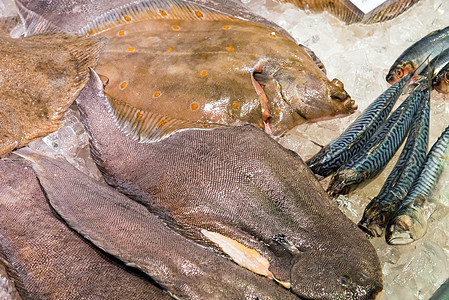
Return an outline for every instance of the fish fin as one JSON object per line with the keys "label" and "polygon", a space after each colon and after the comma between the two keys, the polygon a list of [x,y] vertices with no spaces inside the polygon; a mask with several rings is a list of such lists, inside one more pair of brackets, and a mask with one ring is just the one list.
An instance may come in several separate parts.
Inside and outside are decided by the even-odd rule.
{"label": "fish fin", "polygon": [[81,33],[96,34],[117,26],[139,21],[160,19],[169,20],[193,20],[197,21],[208,20],[232,20],[237,18],[225,14],[211,8],[198,4],[186,3],[185,1],[173,0],[150,1],[146,0],[128,4],[109,11],[88,24],[79,31]]}
{"label": "fish fin", "polygon": [[18,10],[19,15],[22,21],[25,26],[25,36],[30,36],[41,33],[46,32],[61,32],[61,30],[51,22],[44,17],[37,14],[31,10],[26,7],[21,1],[15,0],[15,4]]}
{"label": "fish fin", "polygon": [[173,118],[136,108],[128,104],[120,102],[107,96],[109,107],[118,125],[122,132],[141,143],[150,143],[162,140],[172,135],[177,132],[185,130],[194,129],[198,130],[211,129],[218,127],[222,127],[222,125],[211,123],[206,123],[187,121]]}
{"label": "fish fin", "polygon": [[320,60],[314,52],[314,51],[302,44],[298,44],[299,46],[303,48],[312,59],[321,71],[325,74],[327,74],[326,68],[325,67],[321,60]]}
{"label": "fish fin", "polygon": [[5,265],[7,276],[11,279],[7,281],[11,284],[7,286],[11,289],[9,292],[11,298],[6,298],[9,299],[15,300],[18,299],[30,299],[32,298],[30,294],[25,287],[22,280],[20,275],[14,267],[7,259],[0,243],[0,264]]}

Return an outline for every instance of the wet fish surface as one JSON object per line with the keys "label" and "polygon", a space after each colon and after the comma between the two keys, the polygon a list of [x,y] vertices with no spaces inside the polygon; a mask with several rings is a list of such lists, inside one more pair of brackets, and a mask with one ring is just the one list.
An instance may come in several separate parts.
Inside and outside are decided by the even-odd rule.
{"label": "wet fish surface", "polygon": [[429,126],[430,100],[429,96],[422,104],[413,123],[402,151],[397,162],[387,178],[378,195],[372,199],[365,209],[362,218],[358,224],[359,227],[370,235],[378,237],[383,234],[385,228],[397,210],[410,188],[421,167],[425,160],[428,146]]}
{"label": "wet fish surface", "polygon": [[[151,213],[142,205],[126,197],[111,187],[96,181],[82,173],[66,162],[50,158],[23,147],[17,152],[33,162],[33,168],[37,174],[51,205],[66,222],[72,228],[88,239],[98,247],[122,260],[127,264],[138,268],[149,275],[176,299],[298,299],[296,296],[267,278],[262,277],[242,268],[231,261],[183,237],[170,229],[156,216]],[[142,295],[139,299],[160,299],[157,294],[152,297]],[[107,297],[111,299],[126,299],[130,297]],[[124,284],[116,283],[117,289],[122,288]]]}
{"label": "wet fish surface", "polygon": [[427,101],[430,96],[428,77],[422,77],[417,87],[391,115],[383,125],[378,130],[374,135],[372,139],[368,141],[362,151],[345,165],[341,167],[333,176],[327,190],[330,196],[334,197],[340,194],[347,194],[364,181],[374,178],[380,173],[402,144],[408,132],[416,114],[423,101]]}
{"label": "wet fish surface", "polygon": [[7,32],[2,30],[0,22],[0,155],[4,155],[14,149],[19,148],[34,140],[57,130],[62,126],[62,122],[58,120],[73,102],[88,79],[88,67],[95,65],[102,44],[98,39],[75,36],[64,34],[46,34],[25,38],[12,39]]}
{"label": "wet fish surface", "polygon": [[[131,130],[143,141],[152,142],[166,137],[175,132],[191,128],[200,128],[214,124],[238,126],[250,123],[276,136],[301,123],[343,116],[353,113],[357,106],[345,91],[342,83],[336,79],[330,81],[303,47],[297,45],[290,36],[262,22],[252,22],[237,18],[225,9],[219,10],[190,1],[140,1],[111,10],[85,25],[79,32],[108,37],[108,42],[100,57],[96,71],[105,80],[105,90],[112,103],[116,101],[130,105],[125,107],[114,107],[120,121],[133,124]],[[145,133],[140,132],[141,127],[146,127]],[[142,111],[146,111],[147,115],[143,116]]]}
{"label": "wet fish surface", "polygon": [[366,142],[370,139],[379,127],[384,123],[398,99],[403,91],[405,86],[411,78],[411,73],[396,83],[391,86],[372,102],[352,124],[337,138],[324,147],[316,154],[306,162],[312,171],[319,176],[326,177],[333,173],[346,163],[364,147]]}
{"label": "wet fish surface", "polygon": [[0,299],[5,300],[20,300],[21,298],[19,294],[18,293],[13,280],[7,275],[6,268],[5,264],[9,264],[1,257],[1,253],[0,255]]}
{"label": "wet fish surface", "polygon": [[[381,270],[375,250],[353,223],[342,214],[330,201],[320,185],[300,158],[293,152],[285,149],[261,131],[251,126],[184,131],[156,143],[139,143],[120,131],[111,112],[110,103],[102,93],[102,82],[94,73],[77,101],[83,123],[90,136],[92,154],[107,182],[146,207],[179,233],[228,257],[256,273],[273,278],[301,297],[310,298],[335,299],[343,295],[357,299],[372,299],[382,288]],[[265,263],[259,264],[247,261],[253,260]]]}
{"label": "wet fish surface", "polygon": [[449,92],[449,63],[442,68],[440,70],[434,78],[432,84],[435,89],[439,92],[441,93],[448,94]]}
{"label": "wet fish surface", "polygon": [[448,158],[449,144],[449,125],[434,144],[427,155],[426,159],[418,175],[415,179],[410,190],[402,202],[401,205],[388,225],[385,238],[387,243],[395,245],[403,244],[407,244],[417,240],[423,237],[427,230],[428,219],[435,210],[437,204],[430,197],[432,188],[435,186]]}
{"label": "wet fish surface", "polygon": [[390,69],[386,77],[387,82],[392,84],[396,82],[404,76],[412,72],[427,59],[431,60],[438,56],[443,51],[449,47],[449,27],[447,27],[442,29],[433,31],[418,41],[413,44],[403,52],[393,64]]}
{"label": "wet fish surface", "polygon": [[[118,299],[171,299],[168,295],[140,275],[134,274],[112,261],[67,227],[53,212],[31,167],[23,160],[16,157],[15,159],[0,159],[0,211],[0,256],[7,261],[8,272],[13,279],[22,298],[27,299],[97,299],[101,298]],[[58,182],[61,177],[53,177]],[[71,200],[78,201],[77,197]]]}

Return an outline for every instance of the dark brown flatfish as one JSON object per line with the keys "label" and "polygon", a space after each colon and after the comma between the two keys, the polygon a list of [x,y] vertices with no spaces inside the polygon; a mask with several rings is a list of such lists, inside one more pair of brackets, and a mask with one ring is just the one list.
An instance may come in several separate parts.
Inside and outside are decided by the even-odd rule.
{"label": "dark brown flatfish", "polygon": [[[109,186],[97,182],[65,162],[56,160],[36,153],[23,147],[16,152],[33,161],[33,166],[45,191],[51,205],[68,224],[98,247],[122,260],[127,264],[139,268],[150,276],[166,290],[177,299],[298,299],[295,295],[266,278],[255,274],[178,234],[170,229],[156,216],[151,213],[142,205],[128,198]],[[108,297],[108,299],[129,299],[121,297]],[[142,297],[142,299],[160,299],[156,297]]]}
{"label": "dark brown flatfish", "polygon": [[[52,210],[31,167],[23,159],[0,159],[0,256],[8,262],[8,272],[14,280],[21,296],[25,299],[171,299],[163,291],[141,276],[131,273],[117,263],[112,261],[82,238],[67,227],[55,214]],[[71,200],[78,201],[78,197]]]}
{"label": "dark brown flatfish", "polygon": [[370,24],[390,20],[401,14],[419,1],[420,0],[388,0],[367,13],[366,14],[349,0],[277,0],[280,2],[291,3],[303,10],[314,12],[318,12],[327,11],[348,24],[359,23]]}
{"label": "dark brown flatfish", "polygon": [[77,100],[83,123],[90,135],[92,153],[107,182],[147,207],[180,234],[228,256],[241,265],[259,274],[275,279],[301,297],[307,298],[334,299],[345,296],[354,299],[372,299],[382,288],[381,269],[375,250],[360,230],[332,204],[323,189],[299,156],[281,146],[263,132],[251,126],[184,131],[159,142],[149,144],[136,142],[118,130],[108,99],[101,95],[102,85],[99,78],[94,73]]}
{"label": "dark brown flatfish", "polygon": [[7,32],[0,29],[0,155],[5,154],[36,139],[59,129],[62,123],[59,119],[66,110],[73,102],[88,79],[88,66],[95,66],[102,43],[97,38],[89,38],[64,34],[45,34],[24,38],[12,39]]}

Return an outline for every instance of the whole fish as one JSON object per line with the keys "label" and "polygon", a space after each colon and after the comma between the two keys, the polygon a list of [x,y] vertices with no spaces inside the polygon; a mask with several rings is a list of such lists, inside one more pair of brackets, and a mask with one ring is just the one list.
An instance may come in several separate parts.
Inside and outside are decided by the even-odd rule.
{"label": "whole fish", "polygon": [[[70,229],[53,212],[31,167],[21,158],[0,159],[0,256],[8,262],[6,266],[14,281],[22,299],[170,299],[170,297],[146,278],[108,258],[102,253],[93,247]],[[77,202],[84,197],[80,195],[70,200]],[[52,176],[52,179],[59,182],[60,178]]]}
{"label": "whole fish", "polygon": [[[353,3],[343,0],[277,0],[280,2],[291,3],[306,11],[317,12],[326,11],[339,18],[347,24],[360,23],[369,24],[386,21],[394,18],[402,13],[419,1],[420,0],[402,0],[388,1],[386,5],[379,5],[372,10],[366,13]],[[377,2],[383,4],[385,2]]]}
{"label": "whole fish", "polygon": [[[118,129],[109,101],[102,93],[102,84],[98,76],[94,73],[77,100],[83,123],[90,136],[93,156],[108,183],[145,206],[180,234],[228,257],[248,269],[276,280],[299,296],[309,299],[336,299],[344,295],[356,299],[372,299],[381,289],[381,274],[378,259],[373,248],[356,226],[333,205],[318,182],[301,159],[293,152],[285,149],[263,132],[252,126],[183,131],[157,143],[138,143]],[[254,263],[253,259],[264,262],[262,266]]]}
{"label": "whole fish", "polygon": [[427,155],[426,159],[418,175],[415,179],[411,188],[402,202],[401,205],[388,225],[386,233],[386,242],[393,245],[407,244],[417,240],[423,237],[427,230],[427,223],[429,218],[436,208],[436,203],[429,197],[432,189],[436,184],[445,164],[448,159],[449,143],[449,125],[434,144]]}
{"label": "whole fish", "polygon": [[[253,124],[278,137],[293,127],[304,122],[344,116],[353,113],[357,106],[345,91],[342,83],[336,79],[330,81],[303,47],[299,46],[290,36],[264,23],[254,22],[235,17],[224,8],[219,11],[204,4],[188,1],[163,0],[159,1],[147,0],[127,4],[111,10],[86,24],[79,32],[108,38],[108,42],[101,55],[96,70],[104,81],[106,93],[111,101],[125,102],[137,110],[114,110],[120,124],[132,124],[131,131],[142,141],[152,142],[166,137],[173,133],[187,129],[215,125],[236,125]],[[147,112],[146,118],[142,118],[142,110]]]}
{"label": "whole fish", "polygon": [[102,43],[96,38],[79,37],[66,34],[45,34],[24,38],[13,39],[4,31],[0,20],[0,145],[0,155],[3,155],[34,140],[57,130],[62,126],[62,122],[58,120],[73,102],[88,79],[88,67],[95,65]]}
{"label": "whole fish", "polygon": [[385,228],[409,190],[416,176],[425,160],[428,145],[429,125],[430,99],[430,92],[428,92],[429,97],[423,102],[413,123],[403,149],[393,169],[386,180],[379,194],[374,198],[370,202],[365,209],[362,218],[358,224],[360,228],[372,236],[381,236]]}
{"label": "whole fish", "polygon": [[346,163],[364,147],[366,142],[370,139],[379,127],[384,123],[412,75],[413,74],[409,74],[391,86],[372,102],[352,124],[337,138],[324,147],[316,154],[306,162],[307,164],[314,173],[323,177],[327,177],[339,168]]}
{"label": "whole fish", "polygon": [[[97,181],[82,173],[66,162],[50,158],[22,147],[17,153],[32,161],[34,169],[51,205],[69,226],[101,249],[123,261],[128,265],[138,268],[147,274],[176,299],[298,299],[295,295],[268,279],[244,269],[227,259],[183,237],[167,227],[157,216],[151,213],[142,205],[126,197],[111,187]],[[130,299],[127,295],[118,296],[99,294],[101,299]],[[157,295],[141,295],[138,299],[164,299]],[[125,283],[116,282],[114,286],[118,290],[129,288]],[[98,280],[105,281],[109,273],[97,272]],[[121,276],[115,275],[118,281]],[[77,291],[68,289],[72,293]]]}
{"label": "whole fish", "polygon": [[412,93],[391,115],[367,143],[363,149],[351,160],[345,165],[341,167],[333,176],[327,190],[330,196],[334,197],[340,194],[347,194],[362,182],[375,177],[380,173],[402,144],[408,132],[418,110],[422,102],[427,100],[429,96],[429,85],[427,76],[419,79],[418,85]]}
{"label": "whole fish", "polygon": [[391,67],[386,77],[387,81],[392,84],[396,82],[404,76],[412,72],[427,59],[431,60],[438,56],[443,51],[449,47],[449,25],[448,27],[438,30],[433,31],[413,44],[403,52]]}

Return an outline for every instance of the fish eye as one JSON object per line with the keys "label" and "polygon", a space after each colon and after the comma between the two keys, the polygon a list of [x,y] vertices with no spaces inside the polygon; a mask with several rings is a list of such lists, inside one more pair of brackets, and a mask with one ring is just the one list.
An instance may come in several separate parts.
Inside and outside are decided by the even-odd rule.
{"label": "fish eye", "polygon": [[449,72],[447,72],[444,74],[444,78],[446,82],[449,82]]}
{"label": "fish eye", "polygon": [[347,286],[350,282],[350,278],[348,276],[342,275],[344,276],[340,276],[339,281],[343,286]]}
{"label": "fish eye", "polygon": [[404,73],[402,67],[400,70],[399,68],[396,72],[396,75],[401,78],[402,78]]}

